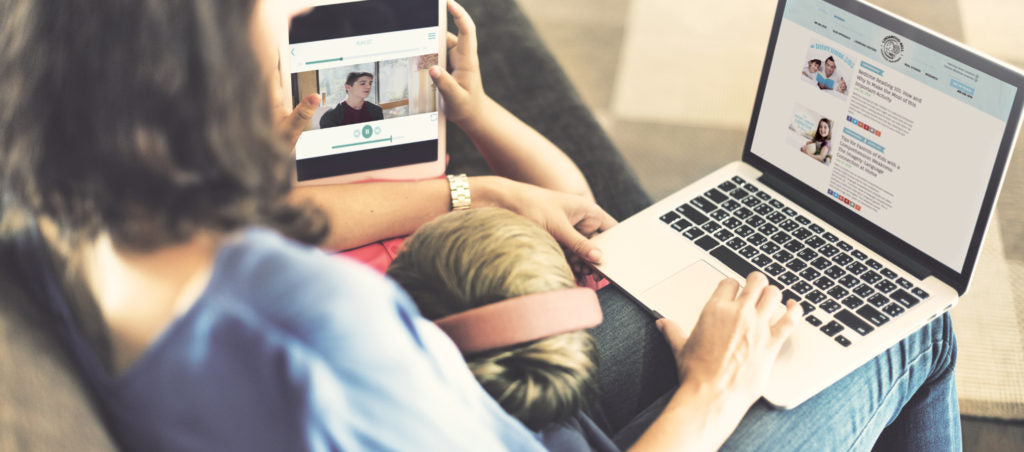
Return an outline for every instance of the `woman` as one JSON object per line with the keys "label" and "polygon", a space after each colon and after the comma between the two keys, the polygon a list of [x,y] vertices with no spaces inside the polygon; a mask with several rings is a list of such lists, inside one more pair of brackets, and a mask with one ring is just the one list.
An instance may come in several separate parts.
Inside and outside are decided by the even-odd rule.
{"label": "woman", "polygon": [[826,118],[822,118],[819,122],[812,139],[805,144],[800,150],[820,162],[827,163],[825,159],[831,156],[831,121]]}
{"label": "woman", "polygon": [[366,72],[353,72],[348,74],[345,84],[346,99],[334,108],[324,113],[319,124],[321,129],[332,127],[366,122],[383,119],[383,113],[381,107],[365,100],[370,96],[373,84],[373,74]]}

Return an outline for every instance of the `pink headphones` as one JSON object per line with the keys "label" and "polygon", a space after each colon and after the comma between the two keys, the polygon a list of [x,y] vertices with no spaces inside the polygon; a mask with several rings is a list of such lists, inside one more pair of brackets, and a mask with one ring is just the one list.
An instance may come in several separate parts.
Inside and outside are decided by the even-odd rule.
{"label": "pink headphones", "polygon": [[601,323],[603,316],[596,294],[591,288],[573,288],[533,294],[512,298],[454,314],[436,320],[435,324],[443,330],[465,355],[532,341],[556,335],[593,327]]}

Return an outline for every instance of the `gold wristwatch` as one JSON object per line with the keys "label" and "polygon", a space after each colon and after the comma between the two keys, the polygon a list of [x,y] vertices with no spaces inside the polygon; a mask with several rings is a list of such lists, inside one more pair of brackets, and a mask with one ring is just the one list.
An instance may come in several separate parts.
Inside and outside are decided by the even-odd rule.
{"label": "gold wristwatch", "polygon": [[449,184],[451,199],[451,211],[470,209],[471,202],[469,181],[466,174],[461,174],[457,175],[446,175]]}

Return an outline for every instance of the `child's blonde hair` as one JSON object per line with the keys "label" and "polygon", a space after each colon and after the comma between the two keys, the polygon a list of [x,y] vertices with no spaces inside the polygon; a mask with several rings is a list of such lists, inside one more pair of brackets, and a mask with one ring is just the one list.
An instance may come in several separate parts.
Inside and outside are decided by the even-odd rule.
{"label": "child's blonde hair", "polygon": [[[547,232],[531,221],[506,210],[495,208],[482,208],[450,213],[426,224],[404,243],[404,248],[387,271],[414,299],[425,317],[432,320],[513,297],[575,287],[575,279],[560,247]],[[575,331],[524,344],[467,356],[468,365],[479,382],[507,411],[534,430],[564,421],[582,409],[587,410],[597,394],[597,352],[592,336],[587,331]]]}

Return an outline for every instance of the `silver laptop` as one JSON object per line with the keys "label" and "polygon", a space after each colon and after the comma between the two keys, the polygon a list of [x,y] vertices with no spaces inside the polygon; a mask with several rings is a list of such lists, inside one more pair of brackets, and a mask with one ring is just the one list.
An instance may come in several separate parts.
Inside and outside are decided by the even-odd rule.
{"label": "silver laptop", "polygon": [[907,21],[863,2],[842,0],[779,0],[742,161],[733,162],[638,213],[595,239],[606,255],[598,270],[647,308],[691,328],[718,281],[727,276],[742,281],[751,271],[760,271],[803,307],[804,317],[780,355],[765,397],[771,404],[789,409],[803,402],[952,307],[967,289],[1020,124],[1024,92],[1024,74]]}

